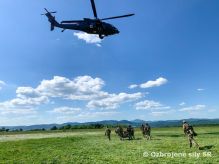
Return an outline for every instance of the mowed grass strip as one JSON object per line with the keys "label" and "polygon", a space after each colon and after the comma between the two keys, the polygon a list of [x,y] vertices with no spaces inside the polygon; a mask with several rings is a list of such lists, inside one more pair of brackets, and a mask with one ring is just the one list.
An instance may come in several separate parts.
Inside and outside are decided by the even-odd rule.
{"label": "mowed grass strip", "polygon": [[[140,131],[136,128],[136,139],[131,141],[128,140],[120,141],[112,129],[112,140],[108,141],[104,134],[104,129],[100,130],[86,130],[71,132],[62,132],[63,136],[50,138],[21,140],[0,142],[0,163],[73,163],[75,164],[80,163],[84,164],[99,163],[125,163],[123,164],[132,163],[211,163],[215,164],[219,163],[219,127],[200,127],[194,128],[199,135],[195,138],[204,150],[199,150],[196,148],[189,148],[187,137],[184,136],[180,127],[176,128],[156,128],[152,129],[152,140],[148,141],[143,138]],[[157,157],[157,158],[150,156],[152,152],[172,153],[170,152],[179,153],[186,153],[187,155],[190,153],[201,153],[200,157],[191,157],[181,158],[177,157],[173,158],[167,157]],[[204,157],[202,153],[210,152],[213,157]],[[149,153],[149,157],[143,157],[144,152]],[[34,135],[40,135],[38,133]],[[55,136],[58,133],[54,133]],[[76,133],[73,135],[69,134]]]}
{"label": "mowed grass strip", "polygon": [[7,134],[8,133],[4,133],[0,134],[0,142],[10,141],[21,140],[34,139],[49,138],[66,137],[72,136],[89,135],[94,135],[99,133],[100,134],[103,132],[101,131],[80,131],[76,130],[78,131],[59,132],[54,132],[50,131],[46,132],[40,132],[32,133],[34,132],[28,133],[30,132],[23,133],[25,132],[19,133],[16,132],[15,134],[11,133]]}

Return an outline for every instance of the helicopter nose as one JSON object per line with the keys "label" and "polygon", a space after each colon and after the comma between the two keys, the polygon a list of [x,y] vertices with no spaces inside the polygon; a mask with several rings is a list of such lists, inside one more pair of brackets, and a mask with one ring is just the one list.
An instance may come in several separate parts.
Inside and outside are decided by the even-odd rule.
{"label": "helicopter nose", "polygon": [[115,33],[118,34],[121,32],[117,29],[115,29]]}

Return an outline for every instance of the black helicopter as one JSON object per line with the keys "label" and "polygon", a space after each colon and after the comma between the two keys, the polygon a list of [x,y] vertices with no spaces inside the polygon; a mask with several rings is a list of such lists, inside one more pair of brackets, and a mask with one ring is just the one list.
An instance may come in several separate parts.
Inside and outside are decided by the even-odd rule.
{"label": "black helicopter", "polygon": [[90,0],[91,2],[92,7],[94,16],[96,18],[92,19],[88,18],[84,18],[83,20],[73,20],[63,21],[60,23],[59,23],[55,20],[55,16],[52,15],[52,13],[57,13],[55,12],[49,12],[45,7],[46,12],[45,14],[41,14],[48,17],[48,20],[51,24],[51,31],[53,31],[55,27],[61,28],[63,29],[62,31],[63,33],[66,29],[73,30],[77,30],[85,32],[91,34],[98,34],[100,39],[102,39],[107,36],[110,35],[118,34],[119,32],[119,30],[111,24],[102,21],[106,20],[120,18],[132,16],[135,14],[130,14],[119,16],[111,17],[100,19],[98,18],[97,14],[94,0]]}

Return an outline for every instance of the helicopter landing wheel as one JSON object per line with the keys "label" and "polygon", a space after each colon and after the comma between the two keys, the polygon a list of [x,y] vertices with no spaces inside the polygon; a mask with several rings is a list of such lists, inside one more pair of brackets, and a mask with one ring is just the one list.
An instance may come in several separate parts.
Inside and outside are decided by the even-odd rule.
{"label": "helicopter landing wheel", "polygon": [[99,38],[102,39],[104,38],[104,35],[99,34]]}

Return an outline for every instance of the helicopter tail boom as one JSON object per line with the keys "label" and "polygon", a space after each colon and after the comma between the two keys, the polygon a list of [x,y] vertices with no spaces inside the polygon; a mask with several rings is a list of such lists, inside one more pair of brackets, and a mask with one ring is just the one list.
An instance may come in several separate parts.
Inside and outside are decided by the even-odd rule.
{"label": "helicopter tail boom", "polygon": [[53,31],[56,26],[59,26],[59,23],[55,20],[55,16],[54,16],[50,15],[52,16],[47,16],[48,18],[49,23],[50,21],[51,26],[50,30]]}

